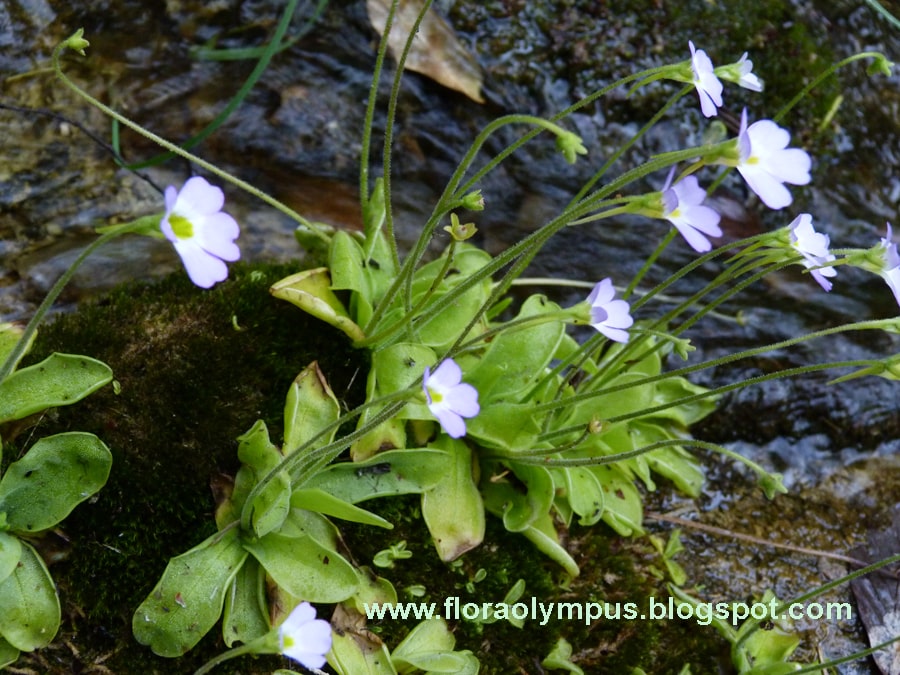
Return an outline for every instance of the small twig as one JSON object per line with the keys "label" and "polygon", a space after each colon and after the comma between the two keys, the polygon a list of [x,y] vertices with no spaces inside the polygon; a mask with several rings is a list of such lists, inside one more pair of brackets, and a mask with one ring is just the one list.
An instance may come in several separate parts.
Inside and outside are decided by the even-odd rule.
{"label": "small twig", "polygon": [[646,517],[654,520],[667,522],[699,530],[711,534],[745,541],[774,548],[782,549],[811,556],[833,559],[859,567],[866,567],[869,563],[845,555],[807,548],[790,544],[774,542],[746,534],[740,533],[709,525],[672,516],[656,513],[646,513]]}

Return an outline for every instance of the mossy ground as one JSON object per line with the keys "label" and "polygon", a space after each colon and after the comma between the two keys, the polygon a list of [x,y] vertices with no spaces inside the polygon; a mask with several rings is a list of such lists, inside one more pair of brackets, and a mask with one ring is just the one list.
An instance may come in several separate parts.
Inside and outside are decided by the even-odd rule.
{"label": "mossy ground", "polygon": [[[83,656],[113,653],[103,663],[113,672],[173,672],[173,661],[154,658],[130,638],[131,613],[154,586],[170,557],[190,549],[216,530],[212,517],[215,501],[212,486],[223,476],[233,476],[238,466],[235,439],[260,418],[268,424],[274,440],[280,437],[284,396],[292,379],[316,358],[339,398],[357,395],[365,377],[356,377],[354,393],[347,391],[358,369],[365,373],[365,357],[337,333],[292,306],[272,298],[266,290],[275,281],[293,271],[285,266],[254,268],[236,266],[231,281],[206,292],[194,288],[182,273],[157,284],[128,285],[43,329],[30,361],[52,351],[87,354],[107,362],[113,369],[120,393],[109,386],[75,406],[51,411],[14,439],[4,456],[11,459],[37,437],[67,430],[91,431],[104,440],[114,455],[113,469],[109,481],[95,499],[78,507],[62,525],[66,551],[51,568],[67,611],[63,632]],[[222,647],[210,638],[175,668],[179,672],[190,672]],[[66,665],[42,672],[77,672]]]}
{"label": "mossy ground", "polygon": [[[7,462],[30,445],[34,438],[70,429],[94,432],[108,444],[115,458],[109,482],[96,498],[79,506],[54,534],[40,542],[42,553],[57,560],[50,566],[64,607],[63,625],[53,645],[35,654],[24,655],[16,667],[39,673],[190,673],[225,647],[216,628],[194,649],[177,661],[154,656],[131,637],[131,614],[157,582],[169,558],[195,545],[213,532],[214,484],[237,469],[235,438],[259,419],[267,421],[273,440],[279,439],[284,395],[293,377],[312,360],[318,360],[337,396],[352,403],[362,395],[366,358],[333,331],[292,306],[269,297],[267,286],[294,270],[284,267],[235,267],[230,281],[209,292],[197,291],[181,273],[155,285],[130,285],[45,327],[29,361],[55,350],[91,355],[112,365],[121,393],[110,386],[70,408],[52,410],[13,438],[5,454]],[[630,601],[644,603],[647,595],[664,595],[661,583],[647,571],[654,559],[645,540],[622,540],[603,527],[572,530],[567,544],[583,570],[579,578],[567,582],[559,569],[519,535],[506,532],[498,521],[490,519],[485,543],[450,565],[439,560],[421,519],[416,497],[366,503],[396,525],[387,537],[366,527],[340,524],[350,556],[360,565],[370,565],[376,552],[404,539],[414,556],[380,572],[394,584],[402,601],[443,602],[444,598],[457,595],[461,602],[500,602],[519,579],[525,580],[525,598],[536,597],[541,602]],[[695,627],[659,622],[600,621],[589,627],[578,621],[552,621],[546,626],[529,619],[521,629],[507,623],[450,622],[460,649],[471,649],[481,661],[483,673],[541,672],[540,662],[563,636],[574,645],[576,661],[588,672],[623,672],[635,666],[676,673],[689,660],[701,674],[722,646],[712,633],[698,633]],[[220,667],[217,672],[263,673],[285,665],[282,659],[246,657]],[[393,647],[412,627],[414,622],[380,621],[368,627]],[[425,597],[412,597],[409,588],[425,586]]]}

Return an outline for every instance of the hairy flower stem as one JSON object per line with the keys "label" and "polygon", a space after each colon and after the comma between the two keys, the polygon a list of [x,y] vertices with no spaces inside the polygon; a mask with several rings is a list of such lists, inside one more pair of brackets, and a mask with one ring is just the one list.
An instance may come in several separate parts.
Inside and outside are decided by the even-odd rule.
{"label": "hairy flower stem", "polygon": [[293,220],[307,228],[326,243],[330,242],[330,237],[316,224],[302,216],[281,202],[239,178],[137,124],[98,100],[76,85],[63,71],[60,64],[60,57],[64,49],[70,46],[69,42],[72,38],[57,45],[52,56],[53,68],[59,80],[78,96],[108,116],[174,154],[194,163],[209,172],[229,182],[273,207]]}
{"label": "hairy flower stem", "polygon": [[[752,385],[783,378],[797,376],[830,369],[856,367],[871,367],[881,362],[876,360],[850,360],[790,368],[750,378],[692,395],[680,398],[666,403],[604,419],[604,424],[613,424],[648,416],[675,407],[692,404],[708,398],[713,398],[725,393]],[[558,429],[540,437],[541,441],[580,432],[584,425],[576,425]],[[653,379],[664,379],[664,376],[657,376],[640,381],[630,382],[625,385],[612,387],[605,390],[607,394],[641,384]],[[574,396],[566,400],[566,403],[589,399],[600,392],[588,392],[589,393]],[[536,412],[548,404],[533,407]],[[664,375],[671,376],[672,372]]]}
{"label": "hairy flower stem", "polygon": [[143,222],[138,222],[106,233],[91,242],[78,256],[63,274],[58,278],[32,316],[17,343],[8,356],[0,369],[0,382],[6,379],[12,372],[24,354],[35,334],[38,327],[55,301],[81,265],[92,253],[111,240],[122,234],[139,229],[143,226]]}
{"label": "hairy flower stem", "polygon": [[[897,319],[856,322],[813,332],[763,346],[729,354],[715,359],[616,385],[576,394],[566,399],[565,404],[573,404],[599,397],[617,393],[631,388],[643,386],[674,377],[681,377],[700,371],[793,346],[813,339],[856,330],[884,330],[890,328],[897,329]],[[847,365],[871,365],[878,361],[863,361],[835,364],[823,364],[815,366],[808,366],[820,370]],[[549,402],[534,406],[534,412],[538,413],[545,410],[552,410],[559,406],[558,402]],[[754,379],[744,381],[749,384],[762,380]],[[779,376],[787,370],[769,374]],[[732,389],[739,388],[740,382],[738,386],[728,385]],[[682,400],[672,405],[678,405]]]}
{"label": "hairy flower stem", "polygon": [[[250,532],[254,500],[284,470],[291,478],[292,488],[299,488],[316,473],[332,461],[350,445],[399,412],[421,385],[421,377],[414,383],[405,390],[364,403],[325,427],[303,445],[288,455],[254,486],[248,495],[241,516],[241,528]],[[385,408],[374,415],[366,424],[337,440],[317,448],[316,444],[329,437],[344,424],[360,415],[368,409],[387,404]]]}

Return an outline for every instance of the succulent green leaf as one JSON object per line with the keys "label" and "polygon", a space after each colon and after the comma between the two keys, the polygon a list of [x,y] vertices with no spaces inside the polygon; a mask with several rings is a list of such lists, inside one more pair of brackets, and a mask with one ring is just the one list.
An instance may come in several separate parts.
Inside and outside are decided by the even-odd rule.
{"label": "succulent green leaf", "polygon": [[602,465],[590,467],[597,478],[604,492],[604,511],[602,519],[622,536],[629,536],[643,532],[642,525],[643,516],[641,496],[635,487],[632,480],[616,465]]}
{"label": "succulent green leaf", "polygon": [[229,586],[223,609],[223,640],[230,649],[236,641],[246,643],[265,634],[270,630],[265,593],[265,574],[258,562],[252,557],[246,560]]}
{"label": "succulent green leaf", "polygon": [[283,536],[296,538],[309,537],[317,541],[326,548],[336,548],[339,536],[338,528],[327,518],[319,513],[299,508],[293,508],[278,534]]}
{"label": "succulent green leaf", "polygon": [[333,635],[332,646],[329,655],[329,663],[339,675],[398,675],[391,662],[391,658],[386,645],[380,640],[376,642],[357,635],[349,630],[334,630]]}
{"label": "succulent green leaf", "polygon": [[[466,380],[478,389],[482,405],[494,401],[518,401],[518,396],[530,390],[543,375],[545,369],[558,350],[565,332],[565,324],[560,320],[521,326],[514,326],[494,337],[484,355],[478,362],[477,366],[466,373]],[[549,312],[559,311],[559,306],[540,295],[532,295],[525,301],[515,321],[540,320],[541,316]]]}
{"label": "succulent green leaf", "polygon": [[396,648],[390,657],[399,674],[414,673],[422,671],[435,675],[446,673],[454,675],[477,675],[480,665],[478,660],[470,650],[454,652],[455,640],[443,619],[420,622]]}
{"label": "succulent green leaf", "polygon": [[563,568],[569,576],[574,577],[579,575],[578,565],[561,545],[552,518],[549,514],[543,514],[535,523],[524,530],[522,534],[529,540],[543,553]]}
{"label": "succulent green leaf", "polygon": [[257,475],[257,479],[262,477],[281,462],[282,456],[279,450],[270,440],[267,427],[262,420],[258,420],[247,432],[237,438],[239,442],[238,451],[239,460],[253,470]]}
{"label": "succulent green leaf", "polygon": [[551,469],[565,490],[565,495],[574,512],[580,516],[578,523],[584,526],[594,525],[602,518],[604,506],[604,494],[599,482],[593,472],[584,467],[576,467],[560,469]]}
{"label": "succulent green leaf", "polygon": [[[254,486],[271,470],[281,462],[282,456],[278,448],[270,441],[266,424],[259,419],[246,433],[238,437],[238,457],[242,463],[236,475],[233,489],[229,498],[219,506],[216,512],[217,526],[222,529],[235,520],[240,519],[246,500]],[[277,497],[280,488],[276,487],[268,498]],[[263,511],[259,511],[257,518],[263,516]],[[254,505],[254,508],[261,508],[263,504]]]}
{"label": "succulent green leaf", "polygon": [[[22,328],[12,323],[0,322],[0,364],[3,364],[9,356],[14,350],[24,332]],[[32,332],[29,343],[22,351],[22,355],[26,354],[29,350],[37,334],[36,332]],[[14,369],[18,362],[11,365]]]}
{"label": "succulent green leaf", "polygon": [[60,624],[61,610],[54,583],[42,559],[30,545],[23,542],[21,546],[21,557],[15,571],[0,583],[0,635],[13,647],[22,651],[31,651],[47,646],[55,636]]}
{"label": "succulent green leaf", "polygon": [[347,503],[356,503],[379,497],[423,492],[433,487],[445,477],[452,464],[452,455],[441,450],[426,448],[415,448],[382,452],[366,462],[345,462],[331,465],[311,478],[305,487],[320,489]]}
{"label": "succulent green leaf", "polygon": [[0,582],[9,577],[13,572],[18,564],[22,554],[22,544],[18,537],[4,532],[0,532]]}
{"label": "succulent green leaf", "polygon": [[398,275],[393,254],[387,240],[382,233],[372,228],[380,228],[385,218],[384,192],[377,184],[371,198],[364,208],[364,217],[366,221],[366,240],[361,243],[352,234],[339,230],[332,238],[329,260],[334,290],[345,290],[352,291],[350,302],[350,314],[359,325],[366,325],[372,316],[374,307],[383,297]]}
{"label": "succulent green leaf", "polygon": [[[539,517],[550,512],[555,494],[555,487],[550,473],[544,467],[510,462],[511,471],[504,478],[494,482],[488,481],[489,487],[485,488],[497,493],[492,499],[499,504],[506,529],[512,532],[521,532],[535,522]],[[485,465],[486,472],[495,475],[502,475],[504,467],[500,465]]]}
{"label": "succulent green leaf", "polygon": [[481,495],[473,478],[474,460],[471,448],[463,441],[442,436],[434,445],[446,451],[452,460],[442,480],[422,494],[422,515],[431,534],[439,555],[443,561],[451,561],[480,544],[485,534],[485,514]]}
{"label": "succulent green leaf", "polygon": [[336,517],[347,521],[360,523],[389,529],[393,529],[393,525],[382,517],[358,507],[317,488],[302,488],[294,491],[290,498],[292,507],[318,512],[328,516]]}
{"label": "succulent green leaf", "polygon": [[291,484],[289,475],[284,471],[280,471],[273,479],[268,482],[263,490],[257,494],[250,506],[250,522],[257,537],[261,537],[281,527],[290,511],[291,491]]}
{"label": "succulent green leaf", "polygon": [[[564,670],[579,675],[584,675],[584,671],[577,665],[571,662],[573,651],[571,644],[565,639],[560,637],[553,649],[541,663],[546,668],[550,670]],[[632,675],[635,675],[636,671],[632,671]]]}
{"label": "succulent green leaf", "polygon": [[334,290],[346,290],[354,292],[362,298],[370,308],[375,300],[372,296],[370,285],[365,273],[366,268],[364,252],[359,242],[349,233],[340,229],[332,238],[329,260],[332,282],[330,287]]}
{"label": "succulent green leaf", "polygon": [[359,582],[356,571],[337,551],[322,544],[309,536],[289,537],[272,532],[261,539],[245,544],[246,549],[252,553],[275,583],[292,595],[312,602],[333,603],[340,602],[354,595]]}
{"label": "succulent green leaf", "polygon": [[77,355],[54,353],[39,363],[16,371],[0,383],[0,422],[19,419],[52,407],[72,404],[89,395],[112,380],[113,374],[109,366],[95,359]]}
{"label": "succulent green leaf", "polygon": [[222,614],[224,602],[233,580],[249,555],[241,543],[237,527],[214,535],[189,551],[170,560],[160,581],[135,612],[132,622],[133,633],[138,642],[148,646],[158,655],[168,657],[181,656],[192,648],[213,626]]}
{"label": "succulent green leaf", "polygon": [[8,529],[20,532],[37,532],[57,525],[80,503],[93,495],[106,483],[112,464],[112,455],[106,446],[93,434],[81,432],[68,432],[40,439],[23,458],[11,464],[0,482],[0,513],[5,513]]}
{"label": "succulent green leaf", "polygon": [[331,289],[331,280],[328,268],[318,268],[294,274],[279,281],[270,288],[270,292],[274,297],[285,300],[337,328],[354,340],[361,340],[365,337],[362,330],[350,317],[344,306]]}
{"label": "succulent green leaf", "polygon": [[539,448],[537,438],[540,428],[533,412],[533,406],[529,403],[495,402],[489,405],[482,404],[480,413],[467,421],[467,435],[479,441],[484,447],[501,449],[513,452],[517,450],[531,450]]}
{"label": "succulent green leaf", "polygon": [[16,662],[20,655],[20,650],[16,648],[3,638],[0,636],[0,668],[3,668]]}
{"label": "succulent green leaf", "polygon": [[[283,451],[285,455],[292,453],[329,425],[334,423],[340,416],[340,405],[335,397],[317,363],[313,362],[303,370],[291,384],[286,399],[284,413],[284,440]],[[321,440],[320,445],[325,445],[335,437],[333,432]]]}

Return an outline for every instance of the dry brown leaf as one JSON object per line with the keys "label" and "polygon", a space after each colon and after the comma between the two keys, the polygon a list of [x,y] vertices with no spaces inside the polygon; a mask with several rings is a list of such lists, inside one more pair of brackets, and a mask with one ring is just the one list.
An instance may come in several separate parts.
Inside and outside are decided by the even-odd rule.
{"label": "dry brown leaf", "polygon": [[[420,26],[419,32],[413,43],[405,65],[406,69],[422,74],[449,88],[460,92],[479,103],[485,103],[481,93],[482,79],[481,70],[475,59],[458,41],[453,30],[433,9],[429,8]],[[390,33],[388,45],[395,60],[402,54],[407,39],[423,6],[422,0],[400,0]],[[377,32],[383,36],[391,0],[366,0],[369,19]]]}

